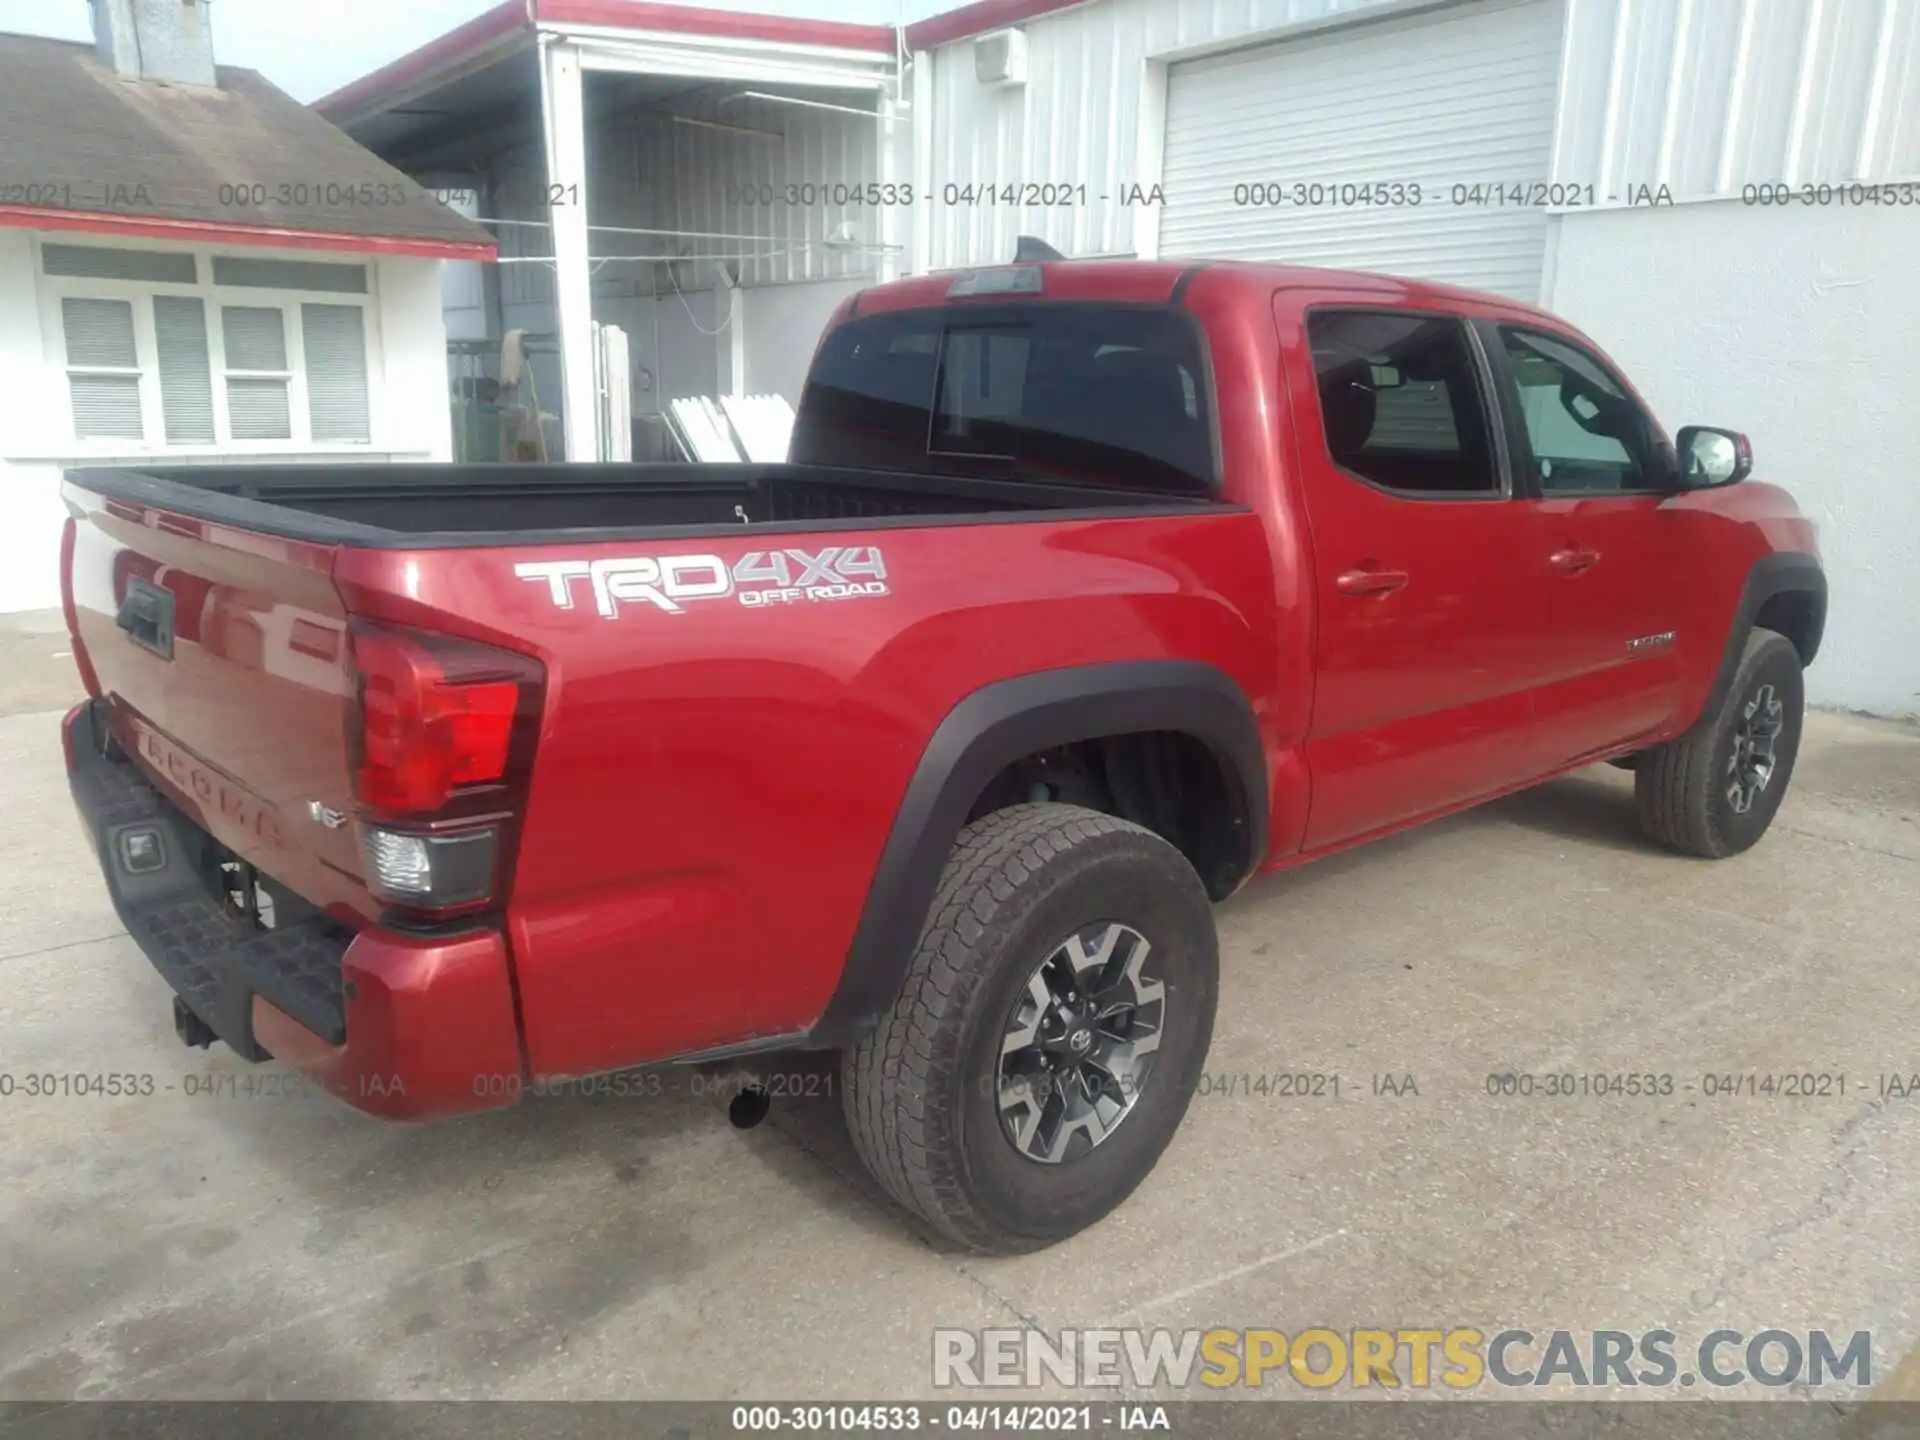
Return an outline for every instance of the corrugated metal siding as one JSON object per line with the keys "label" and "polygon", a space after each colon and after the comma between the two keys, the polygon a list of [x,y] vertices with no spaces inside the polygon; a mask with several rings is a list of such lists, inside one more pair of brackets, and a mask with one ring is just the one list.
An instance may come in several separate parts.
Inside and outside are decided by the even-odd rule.
{"label": "corrugated metal siding", "polygon": [[[676,105],[677,113],[765,134],[772,138],[677,123],[665,113],[638,113],[605,123],[589,134],[589,208],[593,225],[698,232],[739,239],[593,233],[594,257],[685,256],[672,277],[685,289],[708,289],[715,281],[710,258],[733,261],[745,285],[870,276],[878,269],[874,251],[830,251],[824,243],[841,224],[852,224],[859,242],[880,243],[881,213],[865,203],[831,203],[834,192],[881,180],[878,122],[843,114],[749,100],[721,103]],[[490,214],[515,221],[546,221],[544,160],[530,148],[504,154],[496,162]],[[653,265],[616,261],[596,269],[595,295],[621,297],[672,292],[668,276]],[[508,305],[553,303],[555,283],[549,267],[515,264],[502,269],[502,301]],[[552,255],[552,236],[543,227],[503,226],[501,256]],[[830,104],[872,105],[872,96],[829,97]],[[787,186],[801,187],[794,204],[784,196]]]}
{"label": "corrugated metal siding", "polygon": [[1920,7],[1907,0],[1568,0],[1568,105],[1556,146],[1555,177],[1593,183],[1606,194],[1665,180],[1680,199],[1739,195],[1745,185],[1920,178]]}
{"label": "corrugated metal siding", "polygon": [[[1170,258],[1221,256],[1375,270],[1474,287],[1532,301],[1539,298],[1548,220],[1543,211],[1527,207],[1452,203],[1453,187],[1537,181],[1552,154],[1562,0],[1505,0],[1436,10],[1396,24],[1353,27],[1173,66],[1169,77],[1161,254]],[[1376,182],[1420,187],[1420,203],[1388,205],[1342,202],[1337,189]],[[1284,203],[1237,204],[1236,187],[1252,183],[1282,187]],[[1333,186],[1336,198],[1294,203],[1283,188],[1300,184]]]}
{"label": "corrugated metal siding", "polygon": [[[549,218],[542,191],[545,184],[544,162],[536,146],[501,153],[491,168],[490,189],[482,193],[481,208],[488,217],[514,222],[539,222],[535,224],[512,223],[499,226],[499,254],[502,259],[553,255],[552,234],[543,226]],[[555,297],[554,273],[550,265],[514,264],[500,266],[501,306],[553,305]],[[551,323],[540,328],[552,330]]]}
{"label": "corrugated metal siding", "polygon": [[[669,219],[651,222],[673,228],[752,236],[749,241],[709,240],[698,242],[700,254],[743,254],[742,282],[752,285],[868,274],[875,268],[871,255],[826,250],[823,243],[843,224],[852,224],[860,242],[878,243],[880,213],[876,207],[845,203],[845,190],[881,179],[877,119],[748,100],[682,109],[682,113],[784,138],[765,139],[650,117],[636,125],[635,139],[642,179],[648,172],[669,177]],[[826,96],[827,101],[857,108],[873,104],[872,96]],[[792,203],[782,193],[787,186],[802,187]]]}
{"label": "corrugated metal siding", "polygon": [[[1678,199],[1739,194],[1743,185],[1760,181],[1920,178],[1920,5],[1911,0],[1569,0],[1561,71],[1566,79],[1550,170],[1537,178],[1595,183],[1602,197],[1632,185],[1669,183]],[[1134,216],[1120,204],[1115,186],[1134,180],[1142,62],[1196,45],[1247,37],[1252,44],[1275,30],[1380,9],[1379,0],[1097,0],[1026,23],[1031,78],[1025,87],[987,88],[975,80],[971,39],[935,51],[932,126],[933,200],[917,218],[931,225],[930,262],[936,268],[1007,258],[1018,233],[1036,233],[1073,254],[1132,250]],[[1022,211],[940,204],[944,187],[995,180],[1086,182],[1092,194],[1086,206]],[[1799,133],[1797,177],[1789,168]]]}
{"label": "corrugated metal siding", "polygon": [[[1173,50],[1373,7],[1377,0],[1100,0],[1027,23],[1030,82],[1020,87],[983,87],[975,77],[971,39],[936,51],[934,62],[933,196],[917,217],[932,225],[931,265],[936,269],[1011,257],[1017,235],[1036,234],[1071,255],[1131,253],[1135,211],[1123,203],[1121,187],[1137,181],[1136,150],[1143,61]],[[946,204],[949,185],[957,196],[965,187],[1017,182],[1087,184],[1087,203],[1022,209],[987,204]]]}

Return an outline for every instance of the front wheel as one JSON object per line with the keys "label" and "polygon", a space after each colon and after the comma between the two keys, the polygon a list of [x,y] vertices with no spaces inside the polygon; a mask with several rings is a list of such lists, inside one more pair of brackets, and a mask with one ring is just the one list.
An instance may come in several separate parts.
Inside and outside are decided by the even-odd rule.
{"label": "front wheel", "polygon": [[1141,826],[1078,807],[1041,803],[998,811],[968,826],[955,844],[901,993],[874,1033],[844,1054],[842,1089],[849,1128],[863,1160],[892,1195],[952,1241],[983,1252],[1018,1253],[1057,1242],[1097,1221],[1125,1199],[1150,1172],[1185,1114],[1210,1042],[1218,988],[1217,945],[1208,897],[1182,853]]}
{"label": "front wheel", "polygon": [[1804,689],[1801,661],[1792,643],[1776,632],[1757,628],[1748,636],[1741,660],[1718,712],[1705,717],[1683,738],[1643,753],[1636,771],[1636,798],[1642,829],[1654,840],[1681,853],[1720,859],[1750,849],[1768,829],[1791,780],[1803,723]]}

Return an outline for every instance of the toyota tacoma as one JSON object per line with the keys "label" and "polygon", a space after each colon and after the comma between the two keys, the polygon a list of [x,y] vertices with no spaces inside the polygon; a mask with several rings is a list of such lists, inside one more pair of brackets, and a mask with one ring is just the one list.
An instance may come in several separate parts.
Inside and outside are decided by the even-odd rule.
{"label": "toyota tacoma", "polygon": [[72,790],[121,920],[173,990],[181,1038],[291,1065],[364,1111],[417,1118],[507,1104],[538,1083],[788,1049],[835,1050],[851,1136],[883,1187],[952,1243],[996,1252],[1036,1248],[1081,1230],[1127,1197],[1167,1147],[1196,1088],[1214,1024],[1219,964],[1211,908],[1261,872],[1295,865],[1599,761],[1628,765],[1651,841],[1688,856],[1732,856],[1764,834],[1790,781],[1827,601],[1813,530],[1732,429],[1664,430],[1618,368],[1577,328],[1522,302],[1381,276],[1241,263],[1040,262],[905,279],[850,297],[820,338],[784,465],[151,467],[70,473],[63,570],[71,646],[88,694],[63,729]]}

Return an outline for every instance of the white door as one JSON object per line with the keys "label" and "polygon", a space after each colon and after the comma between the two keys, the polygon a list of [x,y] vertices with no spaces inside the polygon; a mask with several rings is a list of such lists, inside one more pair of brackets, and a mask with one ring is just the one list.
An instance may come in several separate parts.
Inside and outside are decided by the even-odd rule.
{"label": "white door", "polygon": [[1226,257],[1369,270],[1451,283],[1534,301],[1540,298],[1547,218],[1534,193],[1518,194],[1508,187],[1548,181],[1563,17],[1561,0],[1483,0],[1178,64],[1169,73],[1160,250],[1163,258]]}

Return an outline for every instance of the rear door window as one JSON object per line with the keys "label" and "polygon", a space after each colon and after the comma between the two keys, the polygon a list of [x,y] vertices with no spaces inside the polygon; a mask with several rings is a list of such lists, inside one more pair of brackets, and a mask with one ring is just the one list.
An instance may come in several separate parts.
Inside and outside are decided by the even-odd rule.
{"label": "rear door window", "polygon": [[1210,396],[1198,326],[1191,316],[1171,309],[1060,303],[889,312],[849,321],[825,337],[803,395],[790,454],[799,463],[1044,480],[1193,494],[1209,492],[1216,477]]}
{"label": "rear door window", "polygon": [[1338,467],[1375,485],[1412,496],[1487,498],[1503,492],[1489,441],[1484,400],[1464,323],[1455,317],[1366,310],[1310,310],[1307,321],[1328,452]]}

